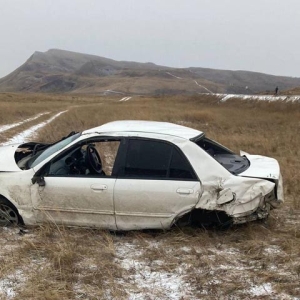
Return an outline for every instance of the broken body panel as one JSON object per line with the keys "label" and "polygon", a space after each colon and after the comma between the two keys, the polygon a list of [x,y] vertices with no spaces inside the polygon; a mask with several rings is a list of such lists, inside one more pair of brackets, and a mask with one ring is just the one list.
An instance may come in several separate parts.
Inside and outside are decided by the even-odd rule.
{"label": "broken body panel", "polygon": [[[251,220],[265,218],[269,213],[271,202],[273,207],[278,206],[283,200],[283,193],[281,176],[278,163],[275,159],[261,156],[254,156],[254,160],[260,160],[259,168],[255,163],[252,165],[252,155],[247,155],[250,162],[250,167],[244,172],[238,175],[233,175],[208,153],[204,151],[199,151],[197,144],[190,143],[186,145],[178,144],[182,148],[193,166],[200,180],[202,187],[202,193],[195,208],[199,208],[207,210],[211,210],[224,211],[228,216],[232,217],[234,223],[242,223]],[[276,193],[272,193],[276,185]],[[256,171],[259,176],[255,176]],[[268,177],[272,173],[272,178]]]}
{"label": "broken body panel", "polygon": [[[169,228],[181,217],[195,210],[199,210],[223,212],[232,219],[235,224],[267,217],[270,208],[277,207],[283,200],[282,180],[278,163],[275,159],[240,153],[249,160],[249,166],[239,174],[233,174],[227,169],[210,153],[195,143],[194,138],[204,139],[203,133],[193,129],[168,123],[135,121],[109,123],[84,132],[66,146],[51,154],[32,168],[25,170],[20,169],[15,159],[15,151],[25,146],[19,145],[0,147],[0,195],[8,200],[17,208],[25,223],[29,225],[34,224],[48,220],[69,225],[95,226],[104,228],[125,230],[149,228]],[[45,176],[43,184],[38,184],[37,174],[51,161],[75,145],[84,141],[108,136],[124,139],[133,137],[166,142],[178,148],[187,159],[197,176],[196,180],[180,180],[138,179],[122,178],[117,176],[107,177],[49,177]],[[223,148],[225,152],[231,153],[229,149]],[[121,146],[118,151],[125,151]],[[139,125],[139,130],[134,129]]]}

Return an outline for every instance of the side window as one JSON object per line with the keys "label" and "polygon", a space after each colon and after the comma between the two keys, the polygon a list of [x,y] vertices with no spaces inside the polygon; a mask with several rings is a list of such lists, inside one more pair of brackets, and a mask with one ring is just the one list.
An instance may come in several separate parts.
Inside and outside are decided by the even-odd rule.
{"label": "side window", "polygon": [[120,141],[112,140],[89,140],[80,144],[52,160],[46,172],[45,176],[62,176],[66,177],[81,176],[111,176],[120,143]]}
{"label": "side window", "polygon": [[172,179],[184,179],[182,180],[189,179],[196,179],[195,173],[194,172],[186,158],[179,151],[179,150],[174,147],[173,150],[171,162],[170,166],[170,170],[169,177]]}
{"label": "side window", "polygon": [[171,158],[172,146],[166,143],[157,141],[141,140],[133,140],[129,140],[129,142],[124,173],[125,177],[150,178],[167,178],[168,170]]}
{"label": "side window", "polygon": [[118,150],[120,143],[119,141],[104,141],[106,142],[101,142],[95,143],[95,147],[97,150],[100,156],[102,163],[102,168],[105,174],[109,176],[111,176],[113,168],[116,158]]}
{"label": "side window", "polygon": [[185,156],[174,146],[165,142],[151,140],[131,139],[129,142],[124,172],[124,176],[128,178],[166,179],[187,180],[197,180],[196,176]]}

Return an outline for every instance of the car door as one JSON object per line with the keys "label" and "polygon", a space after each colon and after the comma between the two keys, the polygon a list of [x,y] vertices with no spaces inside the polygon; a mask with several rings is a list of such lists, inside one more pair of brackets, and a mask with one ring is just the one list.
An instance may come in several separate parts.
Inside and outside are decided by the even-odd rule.
{"label": "car door", "polygon": [[[43,222],[46,220],[60,224],[72,225],[91,226],[112,229],[116,229],[113,196],[114,186],[117,179],[112,175],[112,171],[116,158],[119,144],[118,140],[98,140],[90,140],[74,147],[65,153],[52,160],[39,175],[39,184],[35,184],[35,191],[33,194],[33,204],[35,211],[37,222]],[[88,151],[86,144],[91,145],[96,149],[102,161],[101,165],[106,170],[98,173],[91,172],[85,168],[86,159],[80,155],[85,155],[83,151]],[[70,166],[71,161],[76,161],[76,166]]]}
{"label": "car door", "polygon": [[176,146],[164,141],[148,139],[132,138],[127,141],[127,153],[124,159],[124,165],[121,170],[116,182],[114,192],[114,198],[117,228],[123,230],[131,229],[154,228],[169,228],[176,217],[189,211],[196,205],[201,188],[200,183],[195,174],[190,164],[181,151]]}

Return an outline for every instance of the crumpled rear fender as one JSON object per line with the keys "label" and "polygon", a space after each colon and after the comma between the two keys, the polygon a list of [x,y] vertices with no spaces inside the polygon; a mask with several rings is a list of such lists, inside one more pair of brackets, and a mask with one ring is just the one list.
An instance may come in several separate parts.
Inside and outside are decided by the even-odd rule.
{"label": "crumpled rear fender", "polygon": [[[229,217],[237,218],[249,215],[261,208],[265,207],[265,197],[273,191],[276,183],[267,180],[256,178],[250,178],[233,176],[227,179],[215,178],[213,180],[202,182],[203,189],[203,193],[196,206],[197,209],[216,210],[225,212]],[[223,201],[218,201],[222,195],[222,191],[225,190],[232,193],[231,199],[227,196],[229,200]]]}

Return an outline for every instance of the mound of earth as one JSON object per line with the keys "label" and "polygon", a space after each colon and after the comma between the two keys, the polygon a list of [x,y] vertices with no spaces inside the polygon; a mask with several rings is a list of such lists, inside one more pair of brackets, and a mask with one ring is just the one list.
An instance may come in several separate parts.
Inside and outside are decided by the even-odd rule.
{"label": "mound of earth", "polygon": [[87,93],[100,94],[109,91],[115,91],[127,94],[142,94],[146,95],[165,94],[223,93],[242,94],[272,93],[277,85],[282,90],[293,89],[300,86],[300,78],[277,76],[245,71],[233,71],[191,67],[187,68],[172,68],[153,64],[127,61],[117,61],[103,57],[56,49],[52,49],[45,52],[35,52],[24,64],[8,75],[0,80],[0,92],[34,92],[57,93]]}

